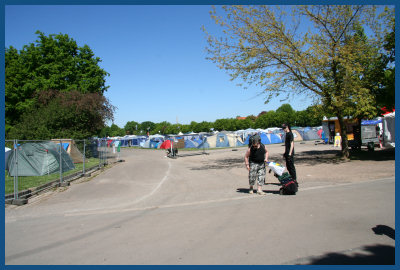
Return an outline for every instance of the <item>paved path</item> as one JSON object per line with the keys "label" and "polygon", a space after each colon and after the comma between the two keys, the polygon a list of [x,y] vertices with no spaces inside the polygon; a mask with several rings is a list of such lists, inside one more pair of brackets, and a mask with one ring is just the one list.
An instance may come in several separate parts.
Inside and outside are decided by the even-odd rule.
{"label": "paved path", "polygon": [[[265,196],[247,194],[247,183],[243,169],[222,168],[218,162],[223,156],[226,164],[224,152],[219,151],[204,155],[174,159],[165,158],[163,151],[139,150],[122,151],[125,162],[119,163],[89,181],[75,184],[63,191],[43,195],[20,207],[7,207],[5,215],[5,264],[247,264],[347,264],[369,262],[380,264],[393,262],[395,242],[393,232],[395,228],[395,177],[390,177],[354,182],[312,182],[301,184],[299,193],[295,196],[281,196],[277,194],[279,187],[269,178],[271,183],[263,188],[269,194]],[[233,157],[229,165],[238,161]]]}

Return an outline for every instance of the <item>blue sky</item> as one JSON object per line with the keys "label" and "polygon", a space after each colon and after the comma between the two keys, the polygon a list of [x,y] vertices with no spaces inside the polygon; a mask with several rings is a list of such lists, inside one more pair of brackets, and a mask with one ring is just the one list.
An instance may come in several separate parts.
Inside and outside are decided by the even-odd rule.
{"label": "blue sky", "polygon": [[12,46],[20,50],[25,45],[36,41],[35,31],[39,30],[47,34],[67,34],[77,42],[79,47],[87,44],[93,50],[96,56],[102,59],[101,67],[109,73],[106,84],[110,86],[105,94],[116,108],[114,123],[123,128],[128,121],[144,122],[151,121],[156,123],[164,121],[175,123],[188,124],[192,121],[200,122],[205,121],[213,122],[217,119],[240,116],[257,115],[262,111],[275,110],[284,103],[290,103],[295,110],[303,110],[311,105],[311,100],[301,97],[287,101],[274,100],[268,104],[264,104],[264,97],[257,95],[263,90],[254,86],[247,89],[237,86],[238,81],[230,81],[228,74],[206,58],[206,38],[201,28],[203,24],[210,33],[219,29],[211,19],[209,13],[211,7],[206,5],[194,6],[171,5],[159,6],[155,5],[145,6],[138,5],[92,6],[78,5],[74,6],[52,5],[10,5],[5,7],[5,47]]}

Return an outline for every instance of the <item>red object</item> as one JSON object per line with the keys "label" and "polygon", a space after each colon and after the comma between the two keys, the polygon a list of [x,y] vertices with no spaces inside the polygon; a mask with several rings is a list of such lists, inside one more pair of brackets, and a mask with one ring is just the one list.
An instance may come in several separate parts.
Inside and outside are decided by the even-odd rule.
{"label": "red object", "polygon": [[171,148],[173,144],[171,140],[167,140],[165,141],[161,144],[160,149],[167,149]]}
{"label": "red object", "polygon": [[391,111],[386,108],[388,107],[382,107],[381,110],[383,112],[382,115],[386,115],[390,113],[395,112],[395,108],[394,107],[392,111]]}
{"label": "red object", "polygon": [[321,129],[317,131],[318,136],[322,139],[322,134],[323,130]]}

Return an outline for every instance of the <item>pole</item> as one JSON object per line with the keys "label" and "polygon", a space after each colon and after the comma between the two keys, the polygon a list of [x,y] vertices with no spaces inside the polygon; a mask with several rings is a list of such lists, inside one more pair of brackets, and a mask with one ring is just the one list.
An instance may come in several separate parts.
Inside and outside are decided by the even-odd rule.
{"label": "pole", "polygon": [[60,169],[60,184],[62,184],[62,154],[61,150],[62,146],[62,142],[60,139],[60,148],[59,153],[60,161],[59,165]]}
{"label": "pole", "polygon": [[84,139],[83,154],[83,174],[85,174],[85,145],[86,147],[85,142],[87,140]]}
{"label": "pole", "polygon": [[17,140],[14,140],[14,160],[15,164],[14,181],[14,199],[17,200],[18,200],[18,155],[17,144]]}

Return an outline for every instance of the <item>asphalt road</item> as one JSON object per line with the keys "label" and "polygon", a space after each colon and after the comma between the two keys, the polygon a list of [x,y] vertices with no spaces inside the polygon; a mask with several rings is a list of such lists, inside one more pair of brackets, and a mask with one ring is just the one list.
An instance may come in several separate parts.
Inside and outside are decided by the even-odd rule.
{"label": "asphalt road", "polygon": [[264,187],[267,196],[247,194],[247,182],[240,173],[227,169],[205,168],[202,164],[212,157],[218,158],[218,154],[202,155],[173,160],[165,157],[163,151],[139,150],[122,151],[123,162],[117,164],[90,180],[74,184],[64,190],[42,195],[30,201],[28,205],[5,208],[5,265],[36,265],[198,265],[262,265],[303,264],[394,264],[395,194],[395,177],[390,177],[356,182],[304,184],[296,196],[280,196],[277,192],[280,187],[272,183]]}

